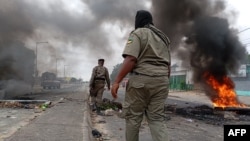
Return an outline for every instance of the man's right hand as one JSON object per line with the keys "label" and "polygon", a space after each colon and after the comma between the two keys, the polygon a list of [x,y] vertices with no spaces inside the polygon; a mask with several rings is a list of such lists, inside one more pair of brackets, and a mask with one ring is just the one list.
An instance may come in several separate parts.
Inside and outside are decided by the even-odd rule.
{"label": "man's right hand", "polygon": [[119,84],[118,83],[114,83],[111,88],[111,93],[114,99],[118,98],[117,97],[117,92],[119,88]]}

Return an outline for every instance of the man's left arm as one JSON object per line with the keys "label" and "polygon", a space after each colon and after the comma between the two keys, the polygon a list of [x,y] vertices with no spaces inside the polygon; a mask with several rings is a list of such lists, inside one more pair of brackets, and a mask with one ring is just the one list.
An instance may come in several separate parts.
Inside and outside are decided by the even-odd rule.
{"label": "man's left arm", "polygon": [[89,84],[90,89],[94,87],[94,80],[96,73],[96,68],[95,66],[92,70],[92,72]]}
{"label": "man's left arm", "polygon": [[105,77],[107,84],[108,90],[110,90],[110,79],[108,69],[106,67],[105,71],[106,69],[105,73]]}

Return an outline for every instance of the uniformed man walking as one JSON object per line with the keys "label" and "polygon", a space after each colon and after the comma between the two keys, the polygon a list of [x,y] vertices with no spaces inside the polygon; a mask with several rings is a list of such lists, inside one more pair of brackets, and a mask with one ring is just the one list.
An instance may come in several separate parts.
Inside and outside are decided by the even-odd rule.
{"label": "uniformed man walking", "polygon": [[122,55],[124,59],[122,66],[112,86],[111,91],[113,97],[117,99],[117,91],[119,87],[119,84],[126,75],[130,73],[128,84],[126,89],[125,100],[124,99],[122,114],[126,120],[126,141],[139,141],[139,130],[144,115],[144,113],[148,121],[152,137],[154,141],[168,141],[167,127],[164,121],[165,117],[164,108],[165,102],[168,95],[169,89],[170,65],[171,61],[170,52],[170,42],[167,36],[153,25],[153,21],[152,16],[148,11],[143,10],[139,10],[136,15],[135,22],[135,30],[132,31],[129,37],[126,45]]}
{"label": "uniformed man walking", "polygon": [[100,107],[102,103],[102,99],[103,93],[105,89],[105,87],[106,83],[109,91],[110,89],[110,79],[108,70],[104,65],[104,59],[99,59],[98,62],[98,66],[96,66],[93,68],[91,77],[89,85],[90,89],[90,98],[91,96],[90,102],[91,108],[94,112],[96,109],[97,114],[101,114],[100,111],[101,110]]}

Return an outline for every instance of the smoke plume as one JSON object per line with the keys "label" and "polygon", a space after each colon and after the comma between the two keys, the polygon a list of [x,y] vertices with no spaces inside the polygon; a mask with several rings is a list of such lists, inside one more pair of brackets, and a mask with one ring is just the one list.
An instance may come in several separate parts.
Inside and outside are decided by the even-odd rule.
{"label": "smoke plume", "polygon": [[245,59],[246,53],[245,47],[238,41],[237,30],[230,28],[230,20],[225,17],[235,16],[234,12],[229,13],[225,11],[226,7],[225,1],[221,0],[204,0],[200,1],[194,0],[152,0],[152,7],[155,19],[156,26],[163,30],[169,37],[172,42],[171,48],[174,55],[182,60],[182,64],[186,66],[186,67],[191,66],[194,74],[193,79],[195,83],[204,83],[203,76],[205,72],[209,72],[219,80],[224,76],[227,76],[229,73],[236,74],[242,62]]}
{"label": "smoke plume", "polygon": [[0,90],[4,90],[5,92],[4,98],[9,98],[17,96],[21,94],[26,94],[31,92],[32,85],[34,84],[34,76],[33,78],[34,70],[34,63],[35,55],[33,51],[25,47],[23,43],[21,42],[15,41],[11,41],[13,42],[1,42],[0,47]]}
{"label": "smoke plume", "polygon": [[[0,52],[0,65],[1,69],[0,76],[0,82],[5,81],[5,83],[1,86],[10,89],[16,87],[10,87],[5,85],[11,85],[23,83],[32,86],[35,66],[35,57],[37,57],[37,65],[39,76],[45,71],[58,73],[58,75],[63,76],[63,69],[66,65],[67,70],[72,71],[77,71],[81,73],[88,68],[90,73],[93,66],[87,66],[87,63],[96,65],[98,58],[112,59],[115,53],[112,40],[114,33],[110,32],[107,26],[119,25],[121,30],[130,26],[133,22],[136,10],[141,9],[145,9],[144,2],[135,2],[131,0],[124,1],[122,0],[111,0],[107,1],[101,0],[96,1],[90,0],[74,0],[69,2],[66,0],[48,1],[38,0],[23,0],[19,1],[11,0],[0,0]],[[41,44],[38,42],[49,42],[46,44]],[[92,74],[86,74],[90,76]]]}

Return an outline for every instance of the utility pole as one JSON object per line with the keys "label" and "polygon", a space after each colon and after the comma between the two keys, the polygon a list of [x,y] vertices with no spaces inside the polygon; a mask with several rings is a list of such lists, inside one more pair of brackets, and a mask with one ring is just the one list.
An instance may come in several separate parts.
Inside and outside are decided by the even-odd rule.
{"label": "utility pole", "polygon": [[37,51],[38,44],[47,43],[49,43],[47,41],[45,42],[36,42],[36,62],[35,75],[36,80],[37,82],[38,74],[38,64],[37,66],[38,62],[37,64],[38,60],[37,62],[38,58],[38,49]]}
{"label": "utility pole", "polygon": [[250,28],[246,28],[242,30],[237,33],[238,34],[250,29]]}
{"label": "utility pole", "polygon": [[66,78],[65,71],[65,67],[70,65],[64,65],[64,78]]}
{"label": "utility pole", "polygon": [[62,59],[63,60],[65,58],[56,58],[56,74],[58,78],[58,68],[57,70],[58,66],[57,64],[58,60]]}

